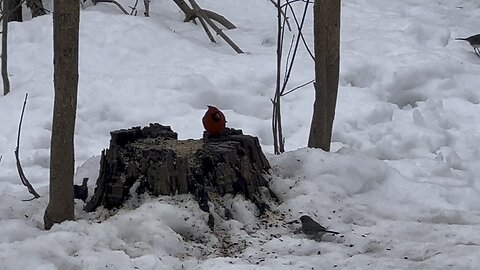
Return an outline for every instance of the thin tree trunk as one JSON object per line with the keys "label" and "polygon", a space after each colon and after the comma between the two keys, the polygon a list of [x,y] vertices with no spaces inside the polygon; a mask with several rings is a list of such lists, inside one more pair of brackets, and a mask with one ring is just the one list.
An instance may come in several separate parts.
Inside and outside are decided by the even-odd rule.
{"label": "thin tree trunk", "polygon": [[7,64],[7,60],[8,36],[8,24],[9,18],[8,14],[10,11],[9,5],[7,0],[3,0],[3,11],[4,17],[2,21],[2,42],[1,65],[1,71],[3,83],[3,90],[4,88],[3,94],[6,95],[10,92],[10,84],[8,74]]}
{"label": "thin tree trunk", "polygon": [[55,94],[51,142],[49,203],[46,209],[44,218],[45,228],[48,229],[55,223],[74,219],[74,187],[73,183],[74,167],[74,132],[77,100],[78,78],[79,4],[77,0],[54,0],[53,28],[54,50],[54,80]]}
{"label": "thin tree trunk", "polygon": [[315,72],[315,96],[314,109],[308,144],[309,147],[320,148],[326,151],[330,150],[333,123],[334,119],[338,87],[339,74],[340,40],[340,22],[341,0],[315,0],[314,9],[314,28]]}

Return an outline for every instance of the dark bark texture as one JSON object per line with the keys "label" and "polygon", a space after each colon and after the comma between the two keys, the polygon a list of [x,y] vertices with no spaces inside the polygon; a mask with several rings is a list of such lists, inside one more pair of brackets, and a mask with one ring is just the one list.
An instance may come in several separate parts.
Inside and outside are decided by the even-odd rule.
{"label": "dark bark texture", "polygon": [[9,3],[7,2],[3,2],[3,16],[7,16],[2,20],[2,36],[1,67],[1,72],[3,84],[3,94],[6,95],[10,92],[10,85],[8,71],[8,18],[9,18],[8,14],[10,13]]}
{"label": "dark bark texture", "polygon": [[43,5],[42,0],[26,0],[26,4],[27,6],[31,11],[32,17],[36,17],[38,16],[45,15],[46,13],[46,12]]}
{"label": "dark bark texture", "polygon": [[314,7],[314,40],[315,62],[315,94],[314,111],[311,126],[308,144],[309,147],[320,148],[326,151],[330,150],[333,122],[334,120],[339,77],[340,39],[340,18],[341,0],[315,0]]}
{"label": "dark bark texture", "polygon": [[6,10],[4,5],[4,14],[8,14],[6,22],[15,21],[22,22],[23,19],[22,16],[21,0],[2,0],[7,2],[6,3],[7,8]]}
{"label": "dark bark texture", "polygon": [[54,84],[55,92],[51,141],[49,203],[45,212],[44,219],[45,228],[49,229],[53,224],[74,219],[74,186],[73,182],[74,170],[74,133],[77,101],[78,79],[79,17],[79,3],[75,0],[54,0],[53,24],[54,62]]}
{"label": "dark bark texture", "polygon": [[261,149],[258,138],[242,134],[240,130],[227,129],[226,135],[215,138],[205,138],[201,140],[177,140],[177,134],[168,127],[156,123],[144,128],[136,127],[130,129],[111,132],[110,148],[102,152],[99,177],[93,197],[85,206],[85,211],[92,211],[101,205],[108,209],[119,207],[130,197],[131,192],[142,193],[146,191],[155,196],[182,194],[189,193],[194,195],[202,210],[209,211],[208,202],[216,195],[222,196],[228,193],[241,194],[255,203],[262,212],[266,207],[261,198],[268,189],[264,174],[269,170],[270,166]]}

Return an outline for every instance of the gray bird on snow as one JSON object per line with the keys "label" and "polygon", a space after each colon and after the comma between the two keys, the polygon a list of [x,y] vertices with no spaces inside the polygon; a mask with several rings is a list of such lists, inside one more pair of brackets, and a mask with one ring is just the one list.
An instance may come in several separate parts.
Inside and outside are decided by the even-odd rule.
{"label": "gray bird on snow", "polygon": [[327,230],[327,229],[318,223],[309,216],[308,215],[304,215],[300,217],[300,220],[302,224],[302,229],[303,233],[309,237],[310,237],[317,241],[320,241],[322,236],[326,233],[339,234],[339,232]]}
{"label": "gray bird on snow", "polygon": [[477,56],[480,57],[480,34],[479,34],[464,38],[456,38],[456,40],[463,40],[469,42],[469,43],[473,48]]}

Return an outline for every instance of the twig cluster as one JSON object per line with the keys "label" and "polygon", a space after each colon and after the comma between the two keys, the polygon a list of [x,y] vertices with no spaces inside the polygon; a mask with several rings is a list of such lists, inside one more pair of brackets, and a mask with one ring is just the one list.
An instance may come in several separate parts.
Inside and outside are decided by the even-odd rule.
{"label": "twig cluster", "polygon": [[[274,153],[279,154],[285,151],[285,139],[283,135],[281,116],[281,97],[291,93],[314,82],[314,80],[304,83],[291,89],[287,90],[287,86],[291,75],[300,42],[302,42],[312,59],[314,61],[314,56],[305,39],[302,31],[304,26],[309,5],[313,3],[311,0],[286,0],[286,2],[282,4],[278,1],[269,0],[273,3],[277,10],[277,38],[276,87],[274,96],[271,100],[273,105],[272,114],[272,127],[274,142]],[[288,24],[289,14],[293,17],[296,27],[296,35],[293,35],[285,61],[285,69],[282,74],[283,50],[286,25],[289,29],[291,29],[290,25]],[[299,19],[292,5],[294,3],[303,3],[304,5],[303,11]]]}

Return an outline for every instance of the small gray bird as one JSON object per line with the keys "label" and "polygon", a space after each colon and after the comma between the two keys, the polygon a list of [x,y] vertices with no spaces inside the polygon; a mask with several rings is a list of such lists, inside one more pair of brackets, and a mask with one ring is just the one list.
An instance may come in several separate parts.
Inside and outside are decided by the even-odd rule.
{"label": "small gray bird", "polygon": [[456,38],[456,40],[463,40],[469,42],[469,44],[473,47],[474,51],[479,58],[480,56],[480,34],[478,34],[465,38]]}
{"label": "small gray bird", "polygon": [[312,238],[317,241],[320,241],[322,236],[326,233],[339,234],[339,232],[327,230],[327,229],[318,223],[309,216],[308,215],[304,215],[300,217],[300,220],[302,224],[302,230],[304,234],[311,238]]}

